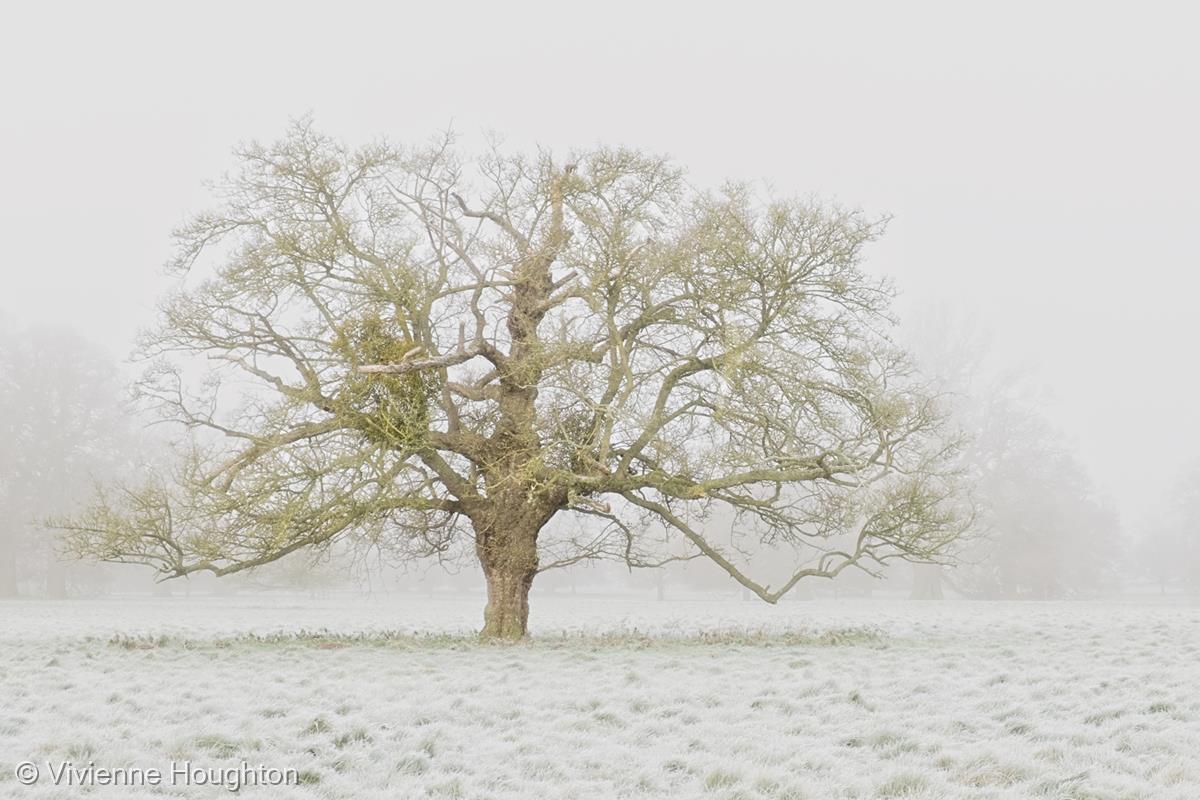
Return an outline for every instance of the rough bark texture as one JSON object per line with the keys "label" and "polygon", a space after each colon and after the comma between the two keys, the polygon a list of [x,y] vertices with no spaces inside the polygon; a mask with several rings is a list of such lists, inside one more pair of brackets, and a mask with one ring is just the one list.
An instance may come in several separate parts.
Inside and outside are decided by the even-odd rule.
{"label": "rough bark texture", "polygon": [[517,563],[503,561],[485,569],[488,597],[484,613],[484,625],[480,635],[485,638],[520,639],[527,633],[529,606],[528,596],[536,571],[521,566]]}
{"label": "rough bark texture", "polygon": [[486,579],[488,596],[481,638],[521,639],[528,632],[529,593],[538,569],[537,536],[543,524],[552,514],[539,510],[535,505],[527,504],[506,512],[492,513],[492,520],[477,523],[477,553]]}

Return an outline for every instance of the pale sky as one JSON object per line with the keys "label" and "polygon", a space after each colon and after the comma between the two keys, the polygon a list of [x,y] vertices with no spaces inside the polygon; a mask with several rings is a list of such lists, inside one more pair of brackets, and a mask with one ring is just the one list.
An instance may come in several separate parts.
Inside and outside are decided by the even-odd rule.
{"label": "pale sky", "polygon": [[451,124],[469,138],[488,128],[518,147],[624,144],[673,154],[701,184],[727,177],[768,180],[779,193],[817,194],[895,217],[886,239],[873,249],[870,268],[894,277],[903,293],[902,309],[950,303],[991,331],[997,360],[1030,368],[1055,397],[1046,412],[1075,442],[1095,481],[1110,491],[1134,533],[1173,472],[1195,453],[1200,434],[1193,344],[1198,277],[1194,239],[1200,211],[1200,56],[1194,42],[1200,15],[1186,4],[735,3],[721,10],[698,3],[482,4],[226,3],[26,5],[7,9],[0,37],[0,156],[2,160],[0,313],[19,322],[54,321],[72,325],[119,356],[129,351],[134,330],[152,320],[171,228],[207,203],[202,183],[232,166],[229,150],[238,140],[276,138],[291,118],[311,112],[318,127],[354,143],[382,134],[413,142]]}

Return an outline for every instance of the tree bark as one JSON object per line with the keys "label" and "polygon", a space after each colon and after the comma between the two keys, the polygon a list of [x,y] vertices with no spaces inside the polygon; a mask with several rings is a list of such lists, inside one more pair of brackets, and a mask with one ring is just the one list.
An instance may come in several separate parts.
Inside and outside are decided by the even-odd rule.
{"label": "tree bark", "polygon": [[484,625],[480,635],[484,638],[521,639],[528,633],[529,593],[536,571],[498,568],[485,569],[488,597],[484,613]]}
{"label": "tree bark", "polygon": [[[522,254],[509,295],[511,303],[505,324],[512,342],[504,361],[496,364],[499,382],[497,401],[499,417],[487,444],[494,457],[481,466],[488,489],[488,503],[469,515],[476,534],[476,548],[488,586],[488,601],[484,615],[483,638],[521,639],[527,634],[530,589],[538,570],[537,539],[540,530],[558,510],[567,506],[568,491],[562,486],[539,488],[533,477],[539,470],[542,447],[537,430],[537,397],[542,375],[542,346],[537,329],[550,306],[547,302],[555,287],[550,268],[570,237],[563,224],[563,181],[575,167],[570,165],[551,181],[549,227],[541,244],[531,248],[523,237],[516,235]],[[463,212],[470,216],[462,200]]]}
{"label": "tree bark", "polygon": [[538,528],[516,524],[506,524],[477,532],[477,551],[487,584],[487,604],[484,611],[484,623],[480,637],[515,640],[523,638],[528,633],[529,593],[538,568],[537,548],[536,543]]}

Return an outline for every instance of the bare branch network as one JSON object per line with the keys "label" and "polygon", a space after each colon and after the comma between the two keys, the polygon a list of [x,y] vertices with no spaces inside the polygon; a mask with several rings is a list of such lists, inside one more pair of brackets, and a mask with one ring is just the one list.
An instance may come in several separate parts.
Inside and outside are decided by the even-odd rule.
{"label": "bare branch network", "polygon": [[[512,636],[525,633],[528,588],[540,568],[610,556],[641,567],[697,556],[711,559],[749,590],[772,603],[805,577],[830,577],[855,564],[869,569],[893,558],[936,560],[963,525],[938,409],[889,335],[891,288],[860,271],[863,247],[882,233],[883,221],[812,201],[760,198],[743,184],[697,192],[669,160],[626,149],[599,149],[575,154],[563,165],[546,152],[530,158],[494,151],[464,163],[448,137],[415,149],[381,143],[350,150],[300,122],[278,144],[242,148],[239,171],[218,187],[220,204],[177,232],[180,288],[141,347],[150,367],[141,385],[142,395],[193,431],[191,451],[173,478],[108,492],[80,517],[63,522],[78,553],[153,565],[168,576],[235,572],[347,537],[362,537],[413,557],[447,552],[465,541],[479,558],[490,587],[484,633]],[[802,563],[774,589],[748,575],[742,550],[759,541],[788,548]],[[719,541],[705,523],[730,518],[740,540]],[[208,360],[202,382],[193,378],[196,357]]]}

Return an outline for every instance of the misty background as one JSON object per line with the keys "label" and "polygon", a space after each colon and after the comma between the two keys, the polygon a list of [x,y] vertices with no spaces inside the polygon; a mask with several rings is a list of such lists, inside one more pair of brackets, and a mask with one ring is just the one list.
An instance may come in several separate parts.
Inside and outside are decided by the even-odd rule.
{"label": "misty background", "polygon": [[[1011,4],[989,10],[947,3],[739,4],[735,13],[682,4],[411,6],[209,3],[189,10],[143,5],[25,7],[9,11],[0,40],[3,259],[0,264],[0,368],[40,427],[7,431],[0,462],[39,457],[47,466],[78,465],[59,485],[84,486],[88,472],[133,469],[158,447],[119,408],[120,385],[138,372],[123,361],[170,285],[160,269],[171,251],[170,230],[212,201],[203,184],[231,167],[230,148],[239,141],[276,139],[291,118],[310,113],[320,129],[355,144],[380,136],[411,143],[453,126],[469,149],[494,130],[514,149],[622,144],[671,154],[700,186],[728,178],[763,180],[782,194],[811,194],[894,217],[884,238],[870,249],[866,268],[896,280],[905,336],[926,363],[966,398],[959,413],[966,426],[1021,445],[980,455],[980,463],[1006,462],[1051,499],[1076,498],[1061,520],[1117,563],[1133,560],[1141,542],[1165,529],[1185,492],[1200,435],[1192,322],[1199,283],[1194,256],[1200,117],[1195,100],[1200,69],[1192,41],[1198,15],[1180,5]],[[1000,476],[1011,509],[1048,516],[1017,478]],[[65,488],[6,516],[50,513],[69,493]],[[1011,548],[1038,555],[1044,541],[1033,530]],[[66,418],[89,434],[55,445]],[[1154,573],[1144,558],[1124,578],[1146,579]],[[75,365],[47,376],[45,364]],[[1007,397],[1004,410],[982,401]],[[108,409],[79,419],[78,409]],[[1096,592],[1111,585],[1093,575]]]}

